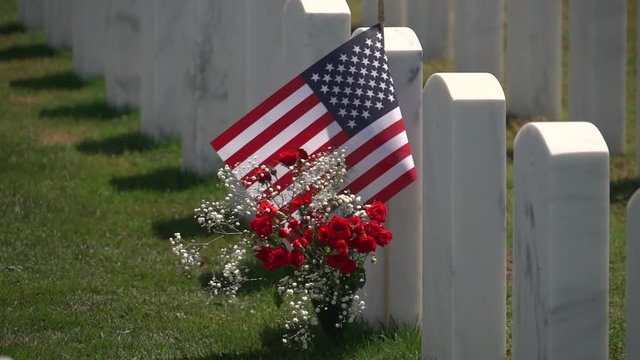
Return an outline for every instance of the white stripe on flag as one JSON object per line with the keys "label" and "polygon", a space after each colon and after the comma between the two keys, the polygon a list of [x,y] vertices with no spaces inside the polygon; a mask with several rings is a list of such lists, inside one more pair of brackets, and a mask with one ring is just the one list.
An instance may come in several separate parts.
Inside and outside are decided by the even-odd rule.
{"label": "white stripe on flag", "polygon": [[348,140],[341,148],[346,150],[347,155],[352,153],[355,150],[382,131],[402,118],[402,116],[399,106],[387,113]]}
{"label": "white stripe on flag", "polygon": [[313,93],[312,89],[305,84],[294,92],[284,100],[275,106],[241,133],[219,150],[218,153],[222,159],[226,159],[232,156],[236,151],[255,138],[256,134],[259,134],[281,118],[301,102]]}
{"label": "white stripe on flag", "polygon": [[378,177],[366,187],[359,192],[363,202],[366,202],[405,173],[415,167],[412,156],[410,154],[382,175]]}
{"label": "white stripe on flag", "polygon": [[345,187],[347,187],[351,182],[356,180],[365,173],[389,155],[409,142],[405,131],[403,131],[385,143],[380,145],[380,146],[356,164],[353,164],[349,171],[345,180]]}
{"label": "white stripe on flag", "polygon": [[[260,164],[277,151],[286,143],[296,136],[315,121],[328,112],[324,104],[319,103],[304,114],[285,129],[270,139],[267,143],[246,159],[234,169],[238,171],[239,177],[243,177],[251,171],[253,167],[249,166],[254,162]],[[252,137],[255,138],[255,133]]]}

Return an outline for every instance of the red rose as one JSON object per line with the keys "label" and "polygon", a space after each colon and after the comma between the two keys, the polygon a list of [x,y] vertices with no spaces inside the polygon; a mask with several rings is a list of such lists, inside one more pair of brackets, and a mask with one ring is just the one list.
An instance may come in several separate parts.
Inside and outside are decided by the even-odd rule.
{"label": "red rose", "polygon": [[289,236],[289,230],[286,228],[279,228],[278,233],[278,237],[283,238],[288,238]]}
{"label": "red rose", "polygon": [[296,209],[303,205],[308,205],[310,204],[312,199],[311,194],[307,193],[304,194],[300,195],[299,195],[295,197],[294,198],[291,202],[292,207]]}
{"label": "red rose", "polygon": [[288,228],[293,230],[298,228],[300,223],[298,219],[294,218],[292,218],[288,223]]}
{"label": "red rose", "polygon": [[298,160],[298,151],[291,149],[281,151],[278,155],[279,160],[283,165],[287,166],[291,166],[295,165]]}
{"label": "red rose", "polygon": [[262,217],[258,217],[251,221],[250,225],[251,229],[255,231],[258,236],[265,237],[269,235],[273,232],[273,223],[269,217],[265,216],[260,216]]}
{"label": "red rose", "polygon": [[347,253],[348,249],[348,247],[347,243],[343,240],[340,240],[335,243],[335,249],[340,253]]}
{"label": "red rose", "polygon": [[313,229],[309,228],[307,229],[305,229],[303,235],[306,240],[311,240],[313,237],[314,232]]}
{"label": "red rose", "polygon": [[370,219],[381,223],[385,221],[387,216],[387,210],[385,204],[379,201],[375,201],[365,208],[365,210]]}
{"label": "red rose", "polygon": [[391,243],[393,236],[391,232],[385,229],[381,229],[383,230],[379,232],[375,238],[378,245],[385,246]]}
{"label": "red rose", "polygon": [[348,240],[351,238],[352,234],[351,226],[348,219],[343,218],[338,216],[334,216],[329,224],[331,231],[334,235],[335,239],[342,240]]}
{"label": "red rose", "polygon": [[353,241],[353,245],[359,253],[367,253],[375,251],[376,249],[377,244],[374,238],[370,236],[363,236],[365,237],[360,237]]}
{"label": "red rose", "polygon": [[318,226],[318,232],[317,236],[319,241],[324,244],[328,246],[333,246],[334,242],[334,237],[329,227],[325,224]]}
{"label": "red rose", "polygon": [[340,267],[340,271],[344,274],[348,274],[353,273],[356,269],[356,264],[354,260],[348,259],[342,267]]}
{"label": "red rose", "polygon": [[349,259],[348,255],[343,253],[339,253],[341,254],[332,255],[328,257],[326,261],[329,266],[337,269],[341,268],[347,264],[351,259]]}
{"label": "red rose", "polygon": [[268,270],[271,271],[285,266],[291,262],[291,254],[284,248],[280,247],[275,249],[268,255],[267,259],[263,262],[263,266]]}
{"label": "red rose", "polygon": [[375,238],[377,238],[378,234],[384,229],[380,224],[374,221],[365,224],[364,226],[366,234]]}
{"label": "red rose", "polygon": [[352,216],[349,220],[350,223],[354,232],[359,235],[364,235],[365,231],[364,224],[364,222],[361,217],[357,216]]}
{"label": "red rose", "polygon": [[264,201],[259,203],[258,210],[256,211],[256,215],[257,217],[266,216],[273,217],[277,215],[278,211],[277,207],[274,205],[266,201]]}
{"label": "red rose", "polygon": [[[295,249],[297,247],[295,246],[299,246],[303,248],[307,248],[308,246],[308,240],[303,237],[300,237],[295,240],[293,244]],[[298,245],[296,245],[297,243]]]}
{"label": "red rose", "polygon": [[272,178],[271,173],[265,169],[263,168],[258,168],[255,172],[255,176],[258,182],[262,183],[260,184],[265,184],[270,182]]}
{"label": "red rose", "polygon": [[299,159],[305,160],[308,159],[308,154],[304,149],[300,148],[299,150],[298,148],[298,155]]}
{"label": "red rose", "polygon": [[291,264],[297,268],[299,268],[304,262],[305,258],[303,252],[294,249],[291,253]]}
{"label": "red rose", "polygon": [[270,253],[275,249],[268,246],[264,246],[260,247],[259,246],[254,248],[256,252],[256,257],[264,263],[267,259]]}

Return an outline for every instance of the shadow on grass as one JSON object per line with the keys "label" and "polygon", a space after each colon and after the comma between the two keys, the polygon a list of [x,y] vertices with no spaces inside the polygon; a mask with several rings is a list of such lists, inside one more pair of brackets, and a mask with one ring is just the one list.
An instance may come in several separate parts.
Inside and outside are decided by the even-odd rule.
{"label": "shadow on grass", "polygon": [[29,45],[24,45],[14,46],[1,50],[0,51],[0,61],[23,60],[40,58],[51,57],[57,53],[43,44],[31,44]]}
{"label": "shadow on grass", "polygon": [[14,80],[9,83],[12,88],[28,89],[31,90],[47,90],[54,89],[73,90],[82,88],[85,84],[77,75],[70,71],[66,71],[33,78]]}
{"label": "shadow on grass", "polygon": [[158,238],[162,240],[166,240],[173,236],[174,233],[179,232],[184,239],[189,239],[206,234],[206,230],[200,227],[193,215],[189,215],[181,218],[158,220],[152,222],[152,229]]}
{"label": "shadow on grass", "polygon": [[636,178],[626,178],[612,181],[610,187],[610,204],[626,205],[635,192],[640,188],[640,179]]}
{"label": "shadow on grass", "polygon": [[374,329],[360,322],[351,323],[338,338],[314,329],[314,343],[312,348],[308,350],[301,350],[288,348],[283,345],[282,338],[286,331],[282,326],[267,326],[263,328],[260,335],[262,348],[242,353],[219,353],[198,357],[183,357],[182,360],[215,360],[224,359],[228,360],[263,359],[285,360],[290,359],[335,359],[350,358],[362,346],[370,342],[375,337],[382,341],[386,338],[394,338],[397,327],[393,326],[386,329],[378,328]]}
{"label": "shadow on grass", "polygon": [[87,140],[77,145],[77,150],[86,154],[100,154],[119,155],[128,152],[143,152],[155,149],[160,146],[150,139],[137,132],[131,132],[99,140]]}
{"label": "shadow on grass", "polygon": [[183,171],[176,167],[165,167],[167,168],[158,169],[149,173],[124,177],[116,177],[111,179],[110,184],[116,189],[120,191],[129,191],[144,190],[162,192],[173,192],[186,190],[199,185],[206,183],[206,180],[189,173]]}
{"label": "shadow on grass", "polygon": [[26,32],[25,31],[24,27],[17,22],[10,22],[12,23],[8,23],[1,25],[0,26],[0,35],[9,35],[22,32]]}
{"label": "shadow on grass", "polygon": [[130,113],[129,111],[117,110],[111,108],[106,102],[99,100],[82,103],[71,105],[67,105],[51,108],[46,108],[40,111],[40,116],[46,118],[63,118],[86,119],[111,120]]}

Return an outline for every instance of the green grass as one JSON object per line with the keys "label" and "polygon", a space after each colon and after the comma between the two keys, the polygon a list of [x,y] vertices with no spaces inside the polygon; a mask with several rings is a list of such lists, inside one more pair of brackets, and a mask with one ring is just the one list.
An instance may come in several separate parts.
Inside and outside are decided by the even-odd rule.
{"label": "green grass", "polygon": [[[157,145],[139,134],[139,114],[113,111],[105,104],[102,80],[84,83],[72,74],[70,52],[57,53],[44,47],[42,31],[23,31],[15,21],[15,0],[0,0],[0,353],[19,359],[65,358],[300,359],[301,354],[283,349],[279,340],[278,310],[269,296],[273,284],[266,281],[242,293],[236,305],[230,306],[201,288],[202,279],[183,277],[166,239],[177,229],[189,236],[201,234],[190,214],[201,198],[221,195],[214,181],[204,181],[180,170],[180,146],[176,140]],[[628,153],[611,157],[611,262],[610,359],[624,359],[624,231],[626,202],[640,183],[635,176],[633,140],[635,135],[635,0],[629,0]],[[387,359],[415,359],[420,357],[420,333],[413,325],[372,330],[360,324],[346,334],[345,341],[338,346],[321,337],[312,358]],[[433,72],[451,70],[450,61],[425,63],[425,78]],[[509,152],[513,149],[513,138],[523,119],[508,120]],[[511,200],[512,177],[510,161],[508,185]],[[511,242],[510,214],[508,220],[509,249]]]}

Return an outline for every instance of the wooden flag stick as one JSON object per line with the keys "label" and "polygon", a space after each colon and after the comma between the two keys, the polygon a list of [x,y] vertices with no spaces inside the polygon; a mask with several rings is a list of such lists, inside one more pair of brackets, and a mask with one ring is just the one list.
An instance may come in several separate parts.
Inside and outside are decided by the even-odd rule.
{"label": "wooden flag stick", "polygon": [[378,3],[378,20],[380,24],[383,24],[385,19],[385,13],[384,0],[379,0]]}

